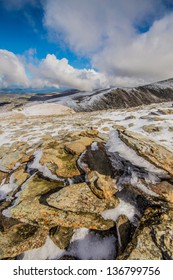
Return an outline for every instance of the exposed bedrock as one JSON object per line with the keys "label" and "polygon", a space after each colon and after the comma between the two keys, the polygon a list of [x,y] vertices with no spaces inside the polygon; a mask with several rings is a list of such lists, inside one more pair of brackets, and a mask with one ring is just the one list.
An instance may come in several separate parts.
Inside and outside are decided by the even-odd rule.
{"label": "exposed bedrock", "polygon": [[130,259],[172,259],[173,255],[172,241],[173,223],[172,207],[173,199],[172,184],[173,156],[172,151],[144,135],[122,129],[111,131],[108,142],[97,130],[81,131],[70,133],[64,137],[57,139],[53,137],[39,143],[35,148],[28,151],[28,146],[22,143],[18,151],[19,144],[10,149],[7,158],[2,155],[1,165],[4,169],[0,171],[1,184],[0,189],[0,259],[14,258],[26,251],[44,246],[48,235],[58,248],[65,250],[64,259],[72,258],[79,259],[74,249],[77,244],[81,244],[82,240],[78,241],[75,237],[76,231],[84,228],[87,233],[85,237],[85,242],[98,239],[98,244],[112,242],[111,254],[108,254],[109,258]]}

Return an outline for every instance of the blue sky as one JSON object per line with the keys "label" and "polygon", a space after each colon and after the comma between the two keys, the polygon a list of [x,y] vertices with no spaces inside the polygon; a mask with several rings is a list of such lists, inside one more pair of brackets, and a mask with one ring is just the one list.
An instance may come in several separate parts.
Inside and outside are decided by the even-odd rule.
{"label": "blue sky", "polygon": [[9,50],[17,54],[25,54],[26,51],[30,49],[35,49],[37,58],[41,59],[45,58],[48,53],[54,54],[60,59],[64,57],[68,58],[69,62],[75,67],[80,68],[88,67],[91,65],[88,58],[79,56],[68,48],[63,42],[59,44],[50,37],[43,23],[44,12],[42,5],[35,6],[28,3],[22,8],[18,9],[14,6],[7,8],[3,2],[5,1],[0,1],[0,33],[1,37],[0,44],[0,48]]}
{"label": "blue sky", "polygon": [[82,0],[7,0],[0,0],[0,87],[10,87],[15,85],[25,87],[66,86],[89,90],[94,88],[112,86],[130,86],[173,77],[173,56],[172,51],[173,39],[173,0]]}

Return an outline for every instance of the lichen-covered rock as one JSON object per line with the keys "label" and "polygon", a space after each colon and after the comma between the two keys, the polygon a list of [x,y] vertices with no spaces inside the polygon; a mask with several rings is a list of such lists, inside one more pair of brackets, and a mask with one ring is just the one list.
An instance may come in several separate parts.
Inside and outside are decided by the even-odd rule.
{"label": "lichen-covered rock", "polygon": [[93,139],[88,137],[82,137],[81,139],[70,142],[65,144],[64,147],[66,151],[72,154],[76,155],[80,155],[86,148],[88,146],[93,142]]}
{"label": "lichen-covered rock", "polygon": [[166,181],[163,181],[154,185],[150,185],[150,189],[159,195],[165,200],[171,203],[173,203],[173,184],[170,183]]}
{"label": "lichen-covered rock", "polygon": [[74,232],[74,229],[73,228],[61,227],[55,227],[57,228],[52,228],[50,231],[50,237],[55,244],[61,249],[65,249],[69,244],[71,239]]}
{"label": "lichen-covered rock", "polygon": [[40,161],[41,164],[47,166],[50,170],[53,173],[61,177],[71,177],[78,176],[80,175],[80,171],[78,168],[76,163],[79,156],[91,143],[95,141],[95,137],[97,137],[98,132],[93,131],[89,131],[91,132],[85,133],[77,132],[66,136],[62,141],[49,141],[46,143],[44,143],[42,151],[43,153],[42,157]]}
{"label": "lichen-covered rock", "polygon": [[1,168],[5,169],[10,170],[14,169],[16,164],[20,162],[21,163],[27,162],[29,160],[29,156],[26,153],[27,150],[29,146],[26,142],[17,142],[13,144],[9,147],[5,149],[4,150],[3,154],[0,160],[0,168]]}
{"label": "lichen-covered rock", "polygon": [[25,171],[25,167],[27,166],[20,166],[18,169],[13,172],[14,183],[18,185],[19,186],[23,184],[29,177],[30,175],[26,172]]}
{"label": "lichen-covered rock", "polygon": [[126,130],[124,131],[119,131],[120,139],[137,152],[137,154],[148,160],[156,166],[168,172],[172,175],[173,175],[173,153],[167,148],[157,143],[152,139],[151,139],[140,133],[133,132],[131,131]]}
{"label": "lichen-covered rock", "polygon": [[28,224],[21,223],[14,225],[7,230],[8,231],[0,232],[0,259],[8,258],[10,257],[14,257],[28,250],[40,247],[45,243],[48,232],[49,231],[44,228],[40,228],[36,226]]}
{"label": "lichen-covered rock", "polygon": [[162,130],[162,127],[160,126],[158,126],[154,124],[149,124],[151,125],[145,125],[142,127],[145,132],[149,133],[158,132]]}
{"label": "lichen-covered rock", "polygon": [[132,240],[129,244],[124,252],[118,259],[141,260],[152,260],[173,259],[173,234],[172,236],[173,228],[173,210],[168,210],[164,213],[162,213],[162,210],[157,208],[156,209],[148,208],[145,212],[140,222],[140,224],[134,235]]}
{"label": "lichen-covered rock", "polygon": [[89,213],[94,213],[98,214],[103,212],[103,211],[107,209],[116,207],[118,204],[118,200],[115,196],[113,200],[104,199],[100,199],[92,193],[90,189],[86,183],[82,183],[80,184],[72,185],[64,188],[62,189],[58,192],[54,193],[47,198],[47,201],[49,205],[65,211]]}
{"label": "lichen-covered rock", "polygon": [[114,180],[109,176],[104,175],[100,174],[96,171],[92,171],[88,173],[88,177],[89,183],[90,188],[94,194],[98,197],[102,199],[109,199],[107,200],[113,199],[113,198],[115,194],[118,190],[116,186],[115,180]]}
{"label": "lichen-covered rock", "polygon": [[[72,186],[61,189],[62,187],[62,182],[50,182],[46,180],[35,175],[27,183],[23,191],[21,192],[20,197],[18,204],[11,209],[11,213],[12,217],[26,223],[33,224],[38,224],[45,227],[49,228],[54,227],[58,225],[65,227],[72,227],[76,228],[81,227],[85,227],[93,229],[107,229],[113,226],[114,222],[110,220],[105,220],[94,210],[97,206],[92,204],[92,203],[97,201],[91,199],[91,205],[86,205],[86,200],[85,202],[81,201],[79,202],[79,198],[81,194],[78,191],[79,197],[75,197],[71,191]],[[67,200],[62,203],[62,207],[58,205],[53,206],[53,199],[51,204],[50,196],[51,197],[50,193],[54,192],[53,196],[57,196],[57,191],[63,193],[65,189],[66,195],[70,198],[72,195],[72,199]],[[106,207],[106,203],[104,202],[97,207],[101,210]],[[66,188],[69,188],[69,193],[67,192]],[[88,189],[90,191],[87,185],[86,186]],[[90,195],[87,196],[90,198]]]}

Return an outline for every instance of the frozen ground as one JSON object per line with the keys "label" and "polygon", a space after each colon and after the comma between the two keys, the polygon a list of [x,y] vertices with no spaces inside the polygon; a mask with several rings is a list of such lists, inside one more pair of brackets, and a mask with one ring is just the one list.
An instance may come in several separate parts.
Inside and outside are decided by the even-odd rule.
{"label": "frozen ground", "polygon": [[[37,169],[51,179],[56,180],[56,176],[52,174],[48,169],[40,164],[41,152],[37,147],[46,140],[51,138],[58,139],[63,137],[70,132],[75,131],[91,129],[97,129],[107,140],[107,148],[110,153],[119,152],[120,155],[130,161],[137,166],[145,168],[149,175],[152,172],[153,177],[149,178],[154,183],[157,179],[157,175],[160,174],[160,170],[139,157],[129,148],[118,139],[116,133],[116,128],[124,127],[132,131],[142,133],[157,142],[171,150],[173,149],[173,111],[172,102],[156,104],[123,110],[107,110],[94,112],[80,113],[74,113],[67,107],[56,104],[43,104],[25,108],[19,112],[15,111],[11,113],[6,112],[0,115],[0,149],[7,147],[16,142],[25,142],[29,144],[28,149],[28,153],[33,149],[37,151],[34,153],[35,159],[28,167],[32,169]],[[44,246],[40,248],[28,251],[18,258],[25,259],[56,259],[67,253],[71,255],[75,255],[80,259],[112,259],[115,253],[111,246],[116,242],[115,237],[110,235],[103,240],[95,233],[91,232],[87,229],[77,229],[74,234],[67,252],[58,248],[48,237]],[[122,214],[127,216],[131,222],[135,224],[134,218],[136,214],[140,215],[134,205],[132,205],[121,200],[119,206],[114,209],[108,210],[101,214],[106,219],[110,218],[115,221]],[[10,191],[16,189],[12,175],[8,184],[1,183],[0,188],[0,198],[4,198]],[[136,178],[134,172],[131,181],[132,185],[136,186]],[[145,193],[147,191],[144,186],[140,182],[140,187]],[[92,149],[97,151],[97,145],[92,143]],[[116,145],[112,142],[112,137],[116,140]],[[63,112],[63,116],[58,113]],[[155,193],[149,193],[151,196]],[[58,107],[60,111],[57,111]]]}
{"label": "frozen ground", "polygon": [[[10,116],[8,112],[0,115],[0,145],[9,145],[17,141],[25,141],[31,145],[37,143],[46,137],[58,137],[70,132],[78,130],[97,129],[102,133],[108,134],[111,129],[115,129],[117,125],[122,126],[129,129],[129,130],[143,133],[164,145],[172,149],[173,145],[173,111],[172,102],[167,103],[155,104],[147,106],[143,106],[126,110],[106,110],[93,112],[69,114],[68,108],[67,107],[68,114],[55,116],[55,111],[48,108],[43,104],[41,106],[42,108],[40,112],[40,105],[35,105],[24,109],[25,115],[16,113],[12,113]],[[154,125],[157,128],[150,132],[149,132],[143,128],[150,125]]]}

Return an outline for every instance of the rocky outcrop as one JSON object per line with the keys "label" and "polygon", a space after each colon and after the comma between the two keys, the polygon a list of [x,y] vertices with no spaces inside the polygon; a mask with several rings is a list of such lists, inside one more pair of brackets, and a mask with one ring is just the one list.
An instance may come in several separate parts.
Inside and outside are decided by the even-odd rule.
{"label": "rocky outcrop", "polygon": [[88,131],[88,133],[84,133],[80,132],[72,134],[68,136],[61,141],[48,141],[43,144],[42,154],[43,152],[43,154],[40,161],[41,164],[47,166],[52,173],[58,175],[56,176],[65,177],[72,177],[77,176],[81,174],[76,164],[77,160],[79,156],[90,144],[96,140],[98,133],[97,131]]}
{"label": "rocky outcrop", "polygon": [[[12,217],[19,220],[23,222],[27,222],[33,224],[37,224],[50,228],[55,226],[60,225],[64,227],[86,227],[95,229],[97,228],[106,229],[112,226],[113,222],[108,220],[104,221],[104,220],[99,214],[101,210],[106,208],[106,203],[98,200],[97,197],[94,197],[88,186],[84,183],[80,185],[80,184],[63,188],[63,182],[50,182],[36,175],[30,179],[26,185],[24,190],[21,192],[20,199],[17,205],[11,209]],[[85,190],[86,193],[80,193]],[[50,195],[51,192],[54,192],[54,194]],[[58,196],[59,200],[55,198]],[[100,208],[99,212],[96,211]],[[56,192],[58,188],[59,192]],[[118,202],[115,200],[115,204]],[[100,202],[100,205],[96,205]],[[94,210],[95,207],[99,207]],[[75,192],[73,195],[73,190]]]}
{"label": "rocky outcrop", "polygon": [[59,227],[52,228],[50,231],[50,237],[55,244],[61,249],[63,249],[67,248],[70,243],[70,241],[74,233],[74,229],[69,227],[63,227],[57,226]]}
{"label": "rocky outcrop", "polygon": [[45,243],[48,232],[48,230],[29,224],[21,223],[14,225],[7,230],[3,232],[0,232],[0,259],[11,258],[16,256],[30,249],[32,249],[40,247]]}
{"label": "rocky outcrop", "polygon": [[156,184],[150,185],[150,189],[156,193],[165,200],[170,203],[173,203],[173,184],[167,181],[163,181],[161,182]]}
{"label": "rocky outcrop", "polygon": [[49,205],[61,210],[74,212],[89,213],[101,214],[104,210],[112,208],[115,208],[118,204],[118,200],[115,196],[112,200],[106,199],[100,199],[96,196],[95,196],[86,183],[82,183],[74,185],[73,185],[66,187],[55,193],[51,195],[47,198],[48,205]]}
{"label": "rocky outcrop", "polygon": [[156,166],[168,172],[169,172],[169,174],[173,175],[173,154],[170,150],[154,141],[154,140],[149,138],[142,134],[133,132],[131,131],[126,130],[124,131],[119,131],[119,134],[122,141],[126,143],[126,144],[137,152],[137,154],[146,159],[150,162],[154,164]]}
{"label": "rocky outcrop", "polygon": [[173,259],[173,239],[172,235],[173,227],[173,210],[168,210],[162,213],[161,209],[148,208],[145,212],[140,222],[140,224],[134,235],[132,240],[125,251],[118,259],[139,260],[168,260]]}
{"label": "rocky outcrop", "polygon": [[[157,143],[146,135],[126,130],[124,126],[114,124],[118,132],[111,134],[107,145],[108,135],[107,129],[100,133],[94,129],[64,133],[54,137],[47,136],[34,146],[30,147],[28,143],[14,143],[10,148],[5,158],[8,147],[0,150],[2,172],[0,170],[0,178],[1,182],[0,191],[6,187],[10,190],[3,195],[0,204],[0,259],[15,258],[26,251],[44,246],[48,235],[56,246],[65,252],[61,259],[78,259],[78,255],[74,253],[76,245],[95,240],[96,245],[98,237],[99,244],[111,244],[112,258],[125,259],[173,259],[172,236],[172,205],[173,201],[172,184],[173,156],[171,150]],[[163,170],[164,177],[159,178],[159,173],[155,174],[146,169],[137,162],[140,158],[134,159],[128,155],[129,150],[134,151],[142,158]],[[121,143],[129,149],[126,156],[126,151],[122,150]],[[83,237],[81,232],[83,228],[89,234]],[[116,150],[112,149],[115,144]],[[78,231],[79,236],[75,235]]]}

